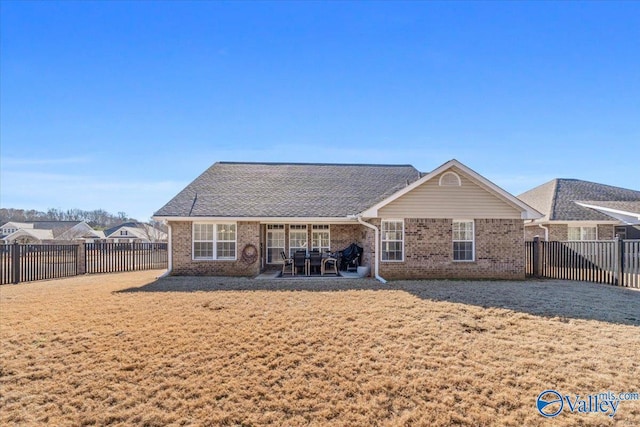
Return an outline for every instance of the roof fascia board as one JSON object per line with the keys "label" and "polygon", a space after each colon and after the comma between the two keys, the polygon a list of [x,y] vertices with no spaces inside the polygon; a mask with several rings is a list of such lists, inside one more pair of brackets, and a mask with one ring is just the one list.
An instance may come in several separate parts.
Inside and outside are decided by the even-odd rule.
{"label": "roof fascia board", "polygon": [[245,221],[258,222],[268,224],[295,223],[307,224],[312,223],[341,224],[350,224],[357,223],[356,218],[338,217],[226,217],[204,216],[199,217],[187,216],[153,216],[152,219],[160,221],[167,221],[208,222],[232,222]]}
{"label": "roof fascia board", "polygon": [[640,220],[640,212],[625,211],[625,210],[611,208],[579,202],[574,202],[577,204],[584,207],[593,209],[599,211],[604,214],[608,215],[613,214],[622,215],[620,216],[630,217],[637,220]]}
{"label": "roof fascia board", "polygon": [[620,221],[615,220],[610,220],[554,220],[532,220],[524,225],[529,225],[533,224],[538,225],[538,224],[549,225],[570,225],[574,226],[587,225],[616,225],[620,223]]}
{"label": "roof fascia board", "polygon": [[487,190],[496,194],[513,206],[521,210],[521,215],[522,219],[534,219],[541,218],[543,215],[539,212],[509,193],[499,187],[476,172],[454,159],[452,159],[437,168],[420,179],[405,187],[389,197],[361,213],[364,218],[377,218],[379,209],[396,200],[421,185],[437,176],[443,172],[453,167],[458,168]]}

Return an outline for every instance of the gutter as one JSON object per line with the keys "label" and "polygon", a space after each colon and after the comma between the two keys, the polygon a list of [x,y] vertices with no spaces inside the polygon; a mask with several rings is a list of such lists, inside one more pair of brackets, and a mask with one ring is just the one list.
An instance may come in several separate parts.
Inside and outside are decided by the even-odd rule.
{"label": "gutter", "polygon": [[364,221],[360,215],[350,215],[349,218],[355,218],[361,224],[369,228],[374,230],[374,275],[377,280],[384,284],[388,282],[379,275],[379,263],[378,254],[379,240],[380,238],[379,233],[379,229],[375,226],[369,223]]}
{"label": "gutter", "polygon": [[168,267],[166,272],[162,274],[159,278],[163,278],[168,276],[171,274],[173,265],[172,260],[172,230],[171,223],[167,222],[168,229],[167,238],[168,250],[167,254],[168,258]]}
{"label": "gutter", "polygon": [[538,224],[539,227],[543,229],[544,229],[545,233],[545,241],[548,241],[549,235],[549,231],[548,227],[545,226],[541,224]]}

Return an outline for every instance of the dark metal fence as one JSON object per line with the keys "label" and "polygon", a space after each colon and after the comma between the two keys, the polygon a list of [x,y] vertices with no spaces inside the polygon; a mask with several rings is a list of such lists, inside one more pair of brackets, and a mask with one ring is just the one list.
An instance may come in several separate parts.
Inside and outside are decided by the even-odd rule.
{"label": "dark metal fence", "polygon": [[553,241],[549,242],[537,240],[530,242],[526,242],[526,275],[532,277],[544,277],[569,280],[587,281],[636,288],[640,288],[640,240],[622,240],[618,239],[613,241],[587,241],[565,242]]}
{"label": "dark metal fence", "polygon": [[68,277],[78,275],[77,261],[78,257],[78,245],[36,244],[30,244],[22,245],[14,244],[4,246],[0,249],[1,253],[0,258],[0,284],[14,283]]}
{"label": "dark metal fence", "polygon": [[105,243],[64,245],[60,244],[16,244],[0,245],[0,285],[7,284],[75,276],[86,273],[106,273],[168,268],[168,252],[166,243]]}
{"label": "dark metal fence", "polygon": [[167,243],[92,243],[85,246],[85,269],[86,273],[99,273],[132,271],[167,268],[168,253],[167,248]]}

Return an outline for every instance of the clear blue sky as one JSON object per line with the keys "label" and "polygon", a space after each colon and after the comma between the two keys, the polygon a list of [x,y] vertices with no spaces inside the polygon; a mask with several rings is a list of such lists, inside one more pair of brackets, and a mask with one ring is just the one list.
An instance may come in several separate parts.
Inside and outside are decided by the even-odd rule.
{"label": "clear blue sky", "polygon": [[557,177],[582,179],[640,190],[640,2],[287,2],[1,1],[0,206],[44,210],[48,208],[123,211],[143,221],[215,161],[260,161],[352,163],[409,163],[426,172],[454,157],[515,195]]}

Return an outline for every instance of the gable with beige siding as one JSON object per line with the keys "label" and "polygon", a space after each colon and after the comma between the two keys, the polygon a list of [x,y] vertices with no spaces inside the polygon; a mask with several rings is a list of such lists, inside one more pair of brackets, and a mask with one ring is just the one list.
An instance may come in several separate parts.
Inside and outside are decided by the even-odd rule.
{"label": "gable with beige siding", "polygon": [[[460,218],[469,219],[482,218],[521,219],[521,209],[507,202],[503,198],[479,185],[462,171],[457,168],[453,168],[429,180],[379,209],[380,218]],[[440,185],[440,177],[450,171],[455,172],[460,178],[461,186]]]}

